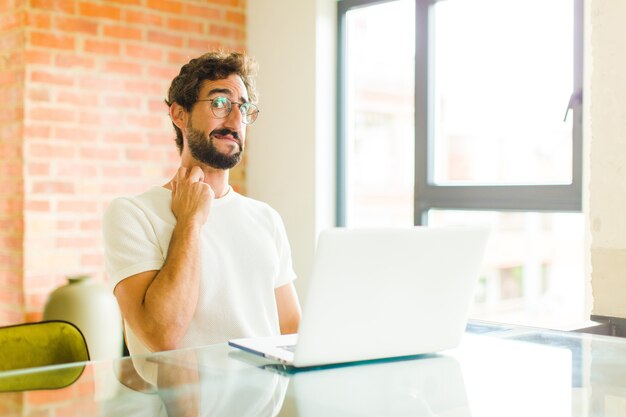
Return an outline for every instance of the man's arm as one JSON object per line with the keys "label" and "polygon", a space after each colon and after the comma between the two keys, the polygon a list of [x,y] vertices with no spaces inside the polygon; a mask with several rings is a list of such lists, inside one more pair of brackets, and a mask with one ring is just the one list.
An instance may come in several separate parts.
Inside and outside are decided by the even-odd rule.
{"label": "man's arm", "polygon": [[158,271],[146,271],[126,278],[117,285],[114,292],[124,318],[133,330],[151,350],[158,351],[175,349],[186,332],[197,305],[200,280],[200,256],[201,228],[207,220],[214,194],[209,185],[202,182],[204,176],[200,167],[194,167],[189,170],[181,166],[173,183],[172,202],[172,211],[177,219],[168,250],[168,254],[162,269]]}
{"label": "man's arm", "polygon": [[301,316],[301,311],[297,295],[293,283],[291,282],[275,289],[275,295],[277,306],[281,334],[286,334],[297,333],[299,323]]}

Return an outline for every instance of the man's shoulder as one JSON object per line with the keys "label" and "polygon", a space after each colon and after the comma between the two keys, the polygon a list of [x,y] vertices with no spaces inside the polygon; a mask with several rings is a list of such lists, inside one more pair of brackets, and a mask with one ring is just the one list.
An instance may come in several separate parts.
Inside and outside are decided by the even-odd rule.
{"label": "man's shoulder", "polygon": [[154,212],[159,213],[165,209],[169,209],[171,195],[170,191],[162,187],[154,186],[140,194],[132,196],[121,196],[112,200],[107,208],[107,212],[126,212],[131,211]]}
{"label": "man's shoulder", "polygon": [[273,216],[277,215],[277,211],[267,203],[241,194],[236,193],[235,196],[234,202],[239,205],[245,209],[253,212],[260,213],[268,215]]}

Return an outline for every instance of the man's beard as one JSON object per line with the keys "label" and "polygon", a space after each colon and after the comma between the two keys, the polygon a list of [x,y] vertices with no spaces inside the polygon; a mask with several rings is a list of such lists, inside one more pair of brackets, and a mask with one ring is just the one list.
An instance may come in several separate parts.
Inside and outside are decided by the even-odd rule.
{"label": "man's beard", "polygon": [[[197,130],[188,125],[187,134],[187,142],[192,156],[198,161],[216,169],[220,169],[224,170],[233,168],[240,162],[243,150],[239,138],[239,150],[232,154],[228,155],[220,152],[215,146],[213,138],[209,135],[208,139],[202,131]],[[236,136],[236,132],[231,133]]]}

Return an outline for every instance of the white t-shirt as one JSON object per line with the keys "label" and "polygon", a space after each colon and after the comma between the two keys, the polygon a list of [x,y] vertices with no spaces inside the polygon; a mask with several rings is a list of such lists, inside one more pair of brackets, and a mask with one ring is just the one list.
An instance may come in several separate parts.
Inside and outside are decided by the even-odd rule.
{"label": "white t-shirt", "polygon": [[[208,220],[201,232],[201,256],[202,274],[196,311],[182,342],[183,347],[196,346],[224,342],[232,338],[278,335],[280,331],[274,289],[294,280],[290,248],[282,220],[276,211],[266,204],[241,195],[230,189],[226,195],[213,201]],[[169,245],[176,219],[171,210],[171,190],[156,186],[139,196],[116,198],[108,207],[104,216],[105,267],[113,285],[128,277],[141,272],[161,269],[166,259]],[[126,324],[127,345],[131,354],[142,354],[150,351]],[[187,300],[172,300],[172,303],[185,303]]]}

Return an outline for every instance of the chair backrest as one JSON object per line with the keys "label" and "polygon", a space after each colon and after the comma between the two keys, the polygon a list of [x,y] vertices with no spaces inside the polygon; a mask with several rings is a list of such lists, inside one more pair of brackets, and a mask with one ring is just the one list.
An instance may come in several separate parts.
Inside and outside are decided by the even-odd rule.
{"label": "chair backrest", "polygon": [[19,373],[1,371],[13,371],[59,364],[88,361],[89,355],[86,341],[79,329],[70,323],[62,321],[43,321],[45,322],[29,323],[0,327],[0,391],[14,391],[32,389],[56,388],[68,385],[75,381],[82,372],[82,368],[69,368],[64,371],[43,371]]}

